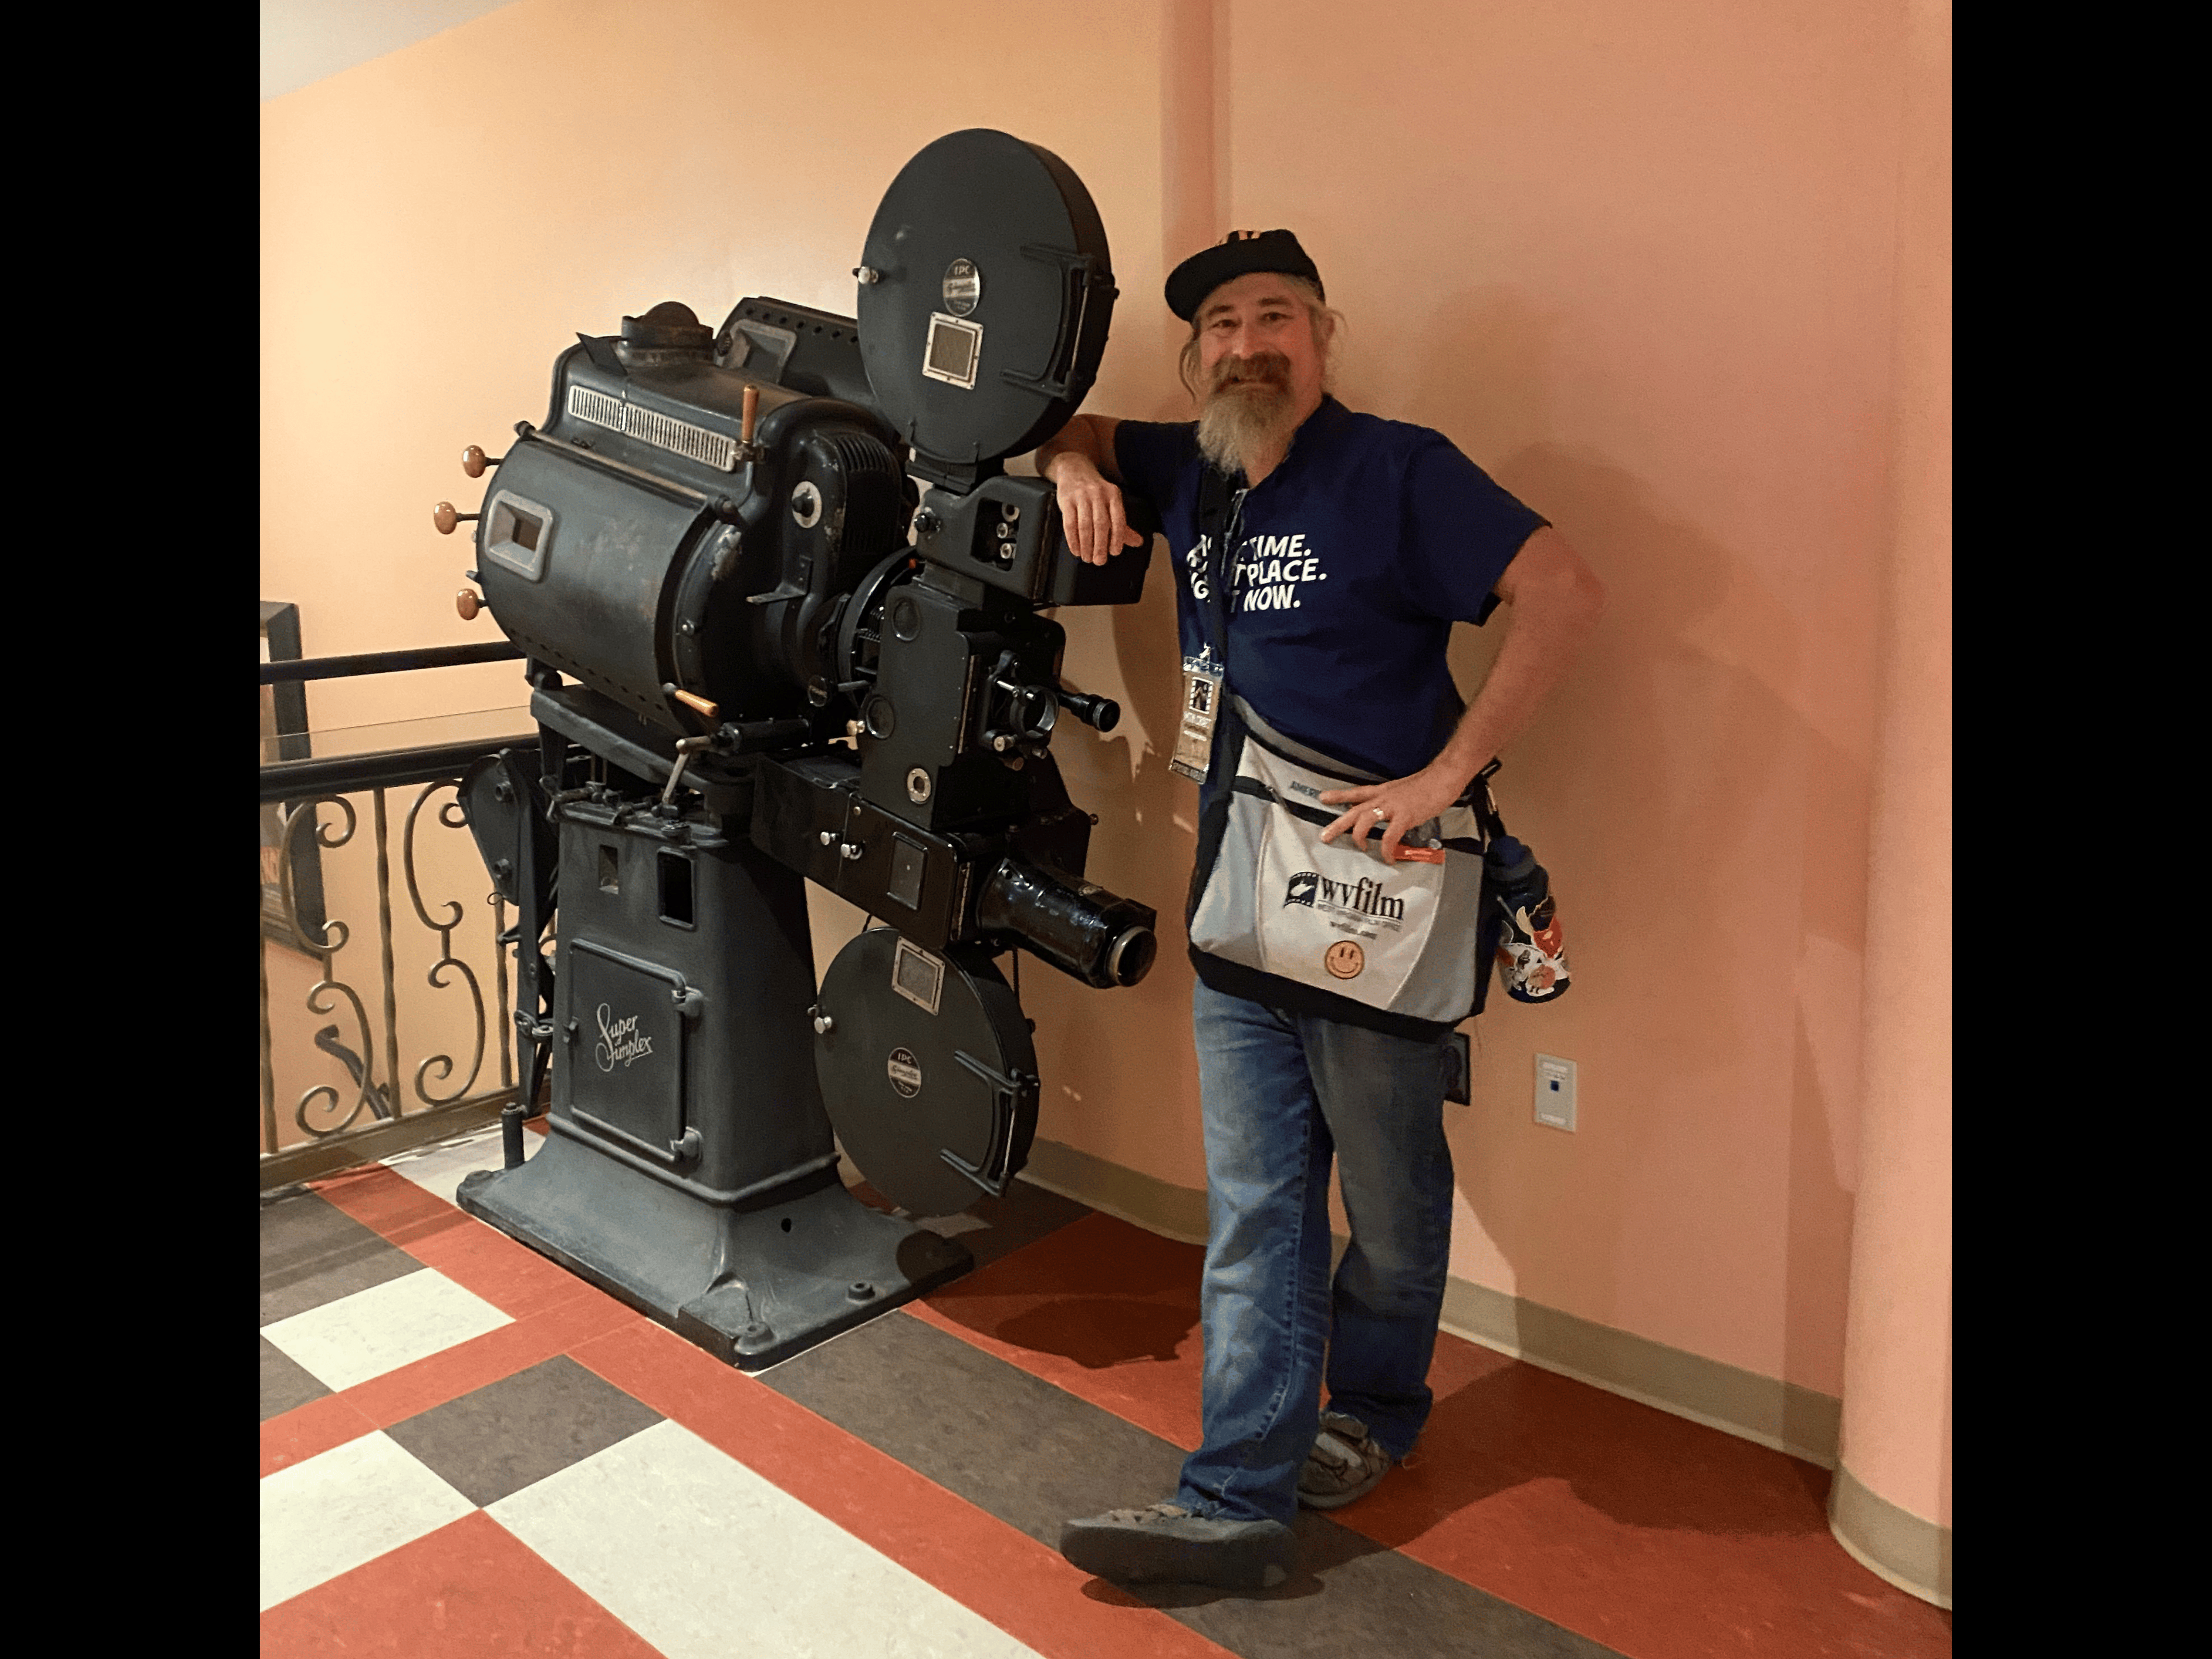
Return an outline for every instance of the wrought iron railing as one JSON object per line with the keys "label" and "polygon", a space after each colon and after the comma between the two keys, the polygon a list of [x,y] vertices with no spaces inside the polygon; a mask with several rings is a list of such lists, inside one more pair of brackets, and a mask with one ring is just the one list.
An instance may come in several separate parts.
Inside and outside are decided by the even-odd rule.
{"label": "wrought iron railing", "polygon": [[[447,719],[482,733],[307,757],[296,733],[272,751],[303,757],[263,762],[260,800],[278,811],[273,902],[264,902],[260,948],[261,1185],[264,1190],[489,1124],[517,1092],[518,1059],[511,1016],[509,950],[520,947],[499,892],[484,890],[481,922],[472,922],[467,883],[492,886],[470,839],[458,793],[462,771],[477,757],[538,741],[522,709]],[[264,683],[399,671],[520,655],[510,647],[471,647],[263,665]],[[278,1043],[305,1063],[307,1027],[325,1074],[302,1089],[295,1075],[280,1090]],[[285,953],[285,994],[272,1006],[270,951]],[[301,963],[313,964],[314,981],[293,1006]],[[374,933],[360,913],[372,900],[362,861],[373,870]],[[329,1060],[342,1066],[344,1082],[330,1081]],[[425,973],[414,973],[422,953],[435,951]],[[303,915],[301,886],[312,886],[313,901]]]}

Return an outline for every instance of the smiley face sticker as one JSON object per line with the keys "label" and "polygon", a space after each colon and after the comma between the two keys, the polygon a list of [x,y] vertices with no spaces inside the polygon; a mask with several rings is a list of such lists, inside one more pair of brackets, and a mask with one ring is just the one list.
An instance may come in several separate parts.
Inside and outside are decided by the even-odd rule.
{"label": "smiley face sticker", "polygon": [[1350,939],[1342,939],[1330,945],[1324,955],[1324,966],[1331,975],[1340,980],[1350,980],[1357,977],[1364,969],[1364,953],[1360,945]]}

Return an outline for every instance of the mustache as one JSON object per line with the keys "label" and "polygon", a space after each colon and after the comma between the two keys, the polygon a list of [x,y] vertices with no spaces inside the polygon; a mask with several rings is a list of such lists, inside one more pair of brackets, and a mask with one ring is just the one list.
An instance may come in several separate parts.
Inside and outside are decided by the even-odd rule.
{"label": "mustache", "polygon": [[1254,384],[1286,391],[1291,380],[1291,365],[1281,353],[1259,352],[1249,357],[1226,356],[1216,363],[1211,373],[1208,395],[1216,395],[1236,385]]}

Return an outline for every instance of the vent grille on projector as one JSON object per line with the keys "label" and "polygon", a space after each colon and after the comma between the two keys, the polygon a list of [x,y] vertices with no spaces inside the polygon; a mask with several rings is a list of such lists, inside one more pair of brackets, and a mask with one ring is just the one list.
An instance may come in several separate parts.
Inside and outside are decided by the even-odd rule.
{"label": "vent grille on projector", "polygon": [[886,446],[868,434],[847,428],[826,434],[846,478],[847,504],[842,543],[854,576],[881,557],[883,552],[904,538],[907,508],[903,494],[904,475],[896,458]]}
{"label": "vent grille on projector", "polygon": [[633,404],[584,386],[570,386],[567,410],[575,417],[641,441],[720,471],[733,471],[737,464],[737,441],[732,437]]}

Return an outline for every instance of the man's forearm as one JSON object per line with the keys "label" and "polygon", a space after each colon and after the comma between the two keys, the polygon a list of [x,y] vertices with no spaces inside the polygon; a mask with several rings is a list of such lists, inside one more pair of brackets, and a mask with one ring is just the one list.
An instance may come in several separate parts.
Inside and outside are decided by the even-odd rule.
{"label": "man's forearm", "polygon": [[1126,546],[1141,545],[1145,538],[1127,526],[1118,471],[1110,457],[1116,422],[1079,414],[1037,450],[1036,459],[1039,475],[1054,485],[1067,544],[1077,557],[1094,565],[1103,565]]}
{"label": "man's forearm", "polygon": [[1060,456],[1073,454],[1087,461],[1104,477],[1115,477],[1097,426],[1088,416],[1076,415],[1037,449],[1036,459],[1039,476],[1058,483],[1052,465]]}

